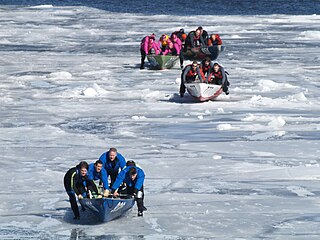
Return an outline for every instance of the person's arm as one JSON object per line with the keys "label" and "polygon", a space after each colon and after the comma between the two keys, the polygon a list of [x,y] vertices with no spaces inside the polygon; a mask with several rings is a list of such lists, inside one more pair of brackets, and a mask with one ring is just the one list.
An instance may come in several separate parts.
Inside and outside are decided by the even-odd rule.
{"label": "person's arm", "polygon": [[223,67],[220,66],[220,70],[222,75],[222,86],[226,80],[226,75]]}
{"label": "person's arm", "polygon": [[181,45],[180,47],[179,43],[174,43],[173,45],[175,50],[177,54],[178,55],[179,55],[181,50]]}
{"label": "person's arm", "polygon": [[155,41],[153,44],[155,50],[155,54],[157,55],[160,54],[161,50],[160,45],[159,47],[159,43],[158,45]]}
{"label": "person's arm", "polygon": [[204,38],[202,36],[201,34],[199,39],[201,47],[205,47],[206,45]]}
{"label": "person's arm", "polygon": [[108,181],[108,175],[106,170],[105,169],[101,169],[101,181],[103,182],[103,186],[104,190],[109,190]]}
{"label": "person's arm", "polygon": [[78,197],[79,198],[81,199],[82,198],[78,196],[82,195],[81,196],[83,195],[81,194],[79,189],[78,189],[77,185],[79,181],[79,175],[75,173],[72,177],[72,180],[73,184],[72,182],[73,189],[75,193]]}
{"label": "person's arm", "polygon": [[186,81],[186,77],[188,72],[190,71],[191,67],[192,66],[186,66],[184,70],[183,69],[182,79],[181,80],[184,84]]}
{"label": "person's arm", "polygon": [[190,40],[191,48],[192,48],[196,47],[194,45],[194,40],[195,34],[194,33],[190,33],[189,37],[190,35]]}
{"label": "person's arm", "polygon": [[99,158],[99,160],[101,160],[103,164],[103,167],[105,167],[106,161],[107,163],[106,156],[107,153],[106,152],[102,154]]}
{"label": "person's arm", "polygon": [[196,70],[197,72],[198,77],[201,83],[202,82],[203,82],[202,72],[198,66]]}
{"label": "person's arm", "polygon": [[94,191],[96,194],[97,196],[99,193],[98,189],[97,187],[93,180],[92,180],[88,178],[84,181],[86,181],[87,189],[90,190]]}
{"label": "person's arm", "polygon": [[223,44],[221,39],[219,35],[217,33],[216,36],[217,45],[222,45]]}
{"label": "person's arm", "polygon": [[147,37],[146,36],[143,42],[143,49],[145,52],[147,56],[149,52],[148,49],[148,44],[149,38]]}
{"label": "person's arm", "polygon": [[123,182],[124,181],[127,168],[126,168],[120,172],[117,177],[115,181],[111,187],[111,189],[113,192],[117,190]]}
{"label": "person's arm", "polygon": [[119,153],[117,153],[117,157],[119,161],[119,164],[122,171],[126,166],[126,161],[124,157]]}

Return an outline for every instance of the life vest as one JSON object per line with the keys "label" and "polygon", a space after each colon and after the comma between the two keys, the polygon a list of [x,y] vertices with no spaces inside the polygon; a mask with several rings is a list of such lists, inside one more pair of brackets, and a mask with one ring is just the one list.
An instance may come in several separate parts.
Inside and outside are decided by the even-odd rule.
{"label": "life vest", "polygon": [[203,73],[204,74],[208,73],[211,68],[210,63],[207,67],[205,64],[202,64],[201,69]]}
{"label": "life vest", "polygon": [[213,75],[215,79],[219,79],[220,80],[223,78],[221,70],[220,71],[220,68],[218,72],[214,72],[213,70],[212,75]]}
{"label": "life vest", "polygon": [[191,81],[195,81],[195,80],[198,75],[198,71],[197,70],[193,71],[192,66],[192,64],[186,66],[191,66],[191,69],[187,72],[186,76],[186,80],[188,81],[193,80]]}
{"label": "life vest", "polygon": [[[159,41],[161,45],[160,47],[162,48],[167,46],[170,40],[168,39],[171,38],[167,35],[163,34],[159,39]],[[165,38],[162,37],[166,36],[165,37]]]}

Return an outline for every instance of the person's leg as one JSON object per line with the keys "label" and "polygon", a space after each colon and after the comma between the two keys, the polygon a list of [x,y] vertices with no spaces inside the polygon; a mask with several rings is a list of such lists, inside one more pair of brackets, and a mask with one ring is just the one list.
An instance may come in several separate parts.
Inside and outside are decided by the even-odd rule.
{"label": "person's leg", "polygon": [[138,210],[138,216],[143,216],[143,211],[147,210],[145,206],[144,205],[144,190],[142,185],[142,188],[137,192],[135,197],[136,199]]}
{"label": "person's leg", "polygon": [[228,87],[230,84],[227,78],[227,75],[224,83],[223,86],[223,90],[227,96],[229,93]]}
{"label": "person's leg", "polygon": [[146,56],[146,52],[144,50],[140,49],[141,57],[141,62],[140,69],[144,69],[145,60]]}
{"label": "person's leg", "polygon": [[182,70],[183,66],[184,61],[182,52],[181,50],[179,55],[180,63],[180,67]]}
{"label": "person's leg", "polygon": [[110,175],[110,180],[111,180],[110,184],[110,188],[111,188],[116,180],[118,173],[116,172],[112,173]]}
{"label": "person's leg", "polygon": [[185,87],[183,77],[183,72],[182,70],[181,79],[180,87],[179,94],[180,92],[180,97],[183,97],[185,92]]}
{"label": "person's leg", "polygon": [[75,193],[72,191],[67,191],[67,195],[68,194],[71,207],[72,210],[74,214],[74,219],[80,219],[80,215],[78,205],[76,199]]}
{"label": "person's leg", "polygon": [[144,205],[144,192],[143,185],[139,191],[138,191],[133,187],[127,187],[127,193],[130,195],[134,195],[135,199],[137,203],[138,211],[138,216],[143,216],[143,211],[146,211],[147,209]]}

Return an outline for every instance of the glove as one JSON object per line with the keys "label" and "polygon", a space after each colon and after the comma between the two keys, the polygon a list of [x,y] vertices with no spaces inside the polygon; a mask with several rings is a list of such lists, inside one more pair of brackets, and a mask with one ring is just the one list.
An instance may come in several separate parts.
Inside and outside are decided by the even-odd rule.
{"label": "glove", "polygon": [[107,189],[105,189],[103,193],[104,198],[105,197],[108,197],[110,193],[111,192]]}
{"label": "glove", "polygon": [[97,197],[98,199],[103,197],[100,193]]}
{"label": "glove", "polygon": [[80,200],[84,198],[83,197],[80,193],[78,196],[79,201]]}

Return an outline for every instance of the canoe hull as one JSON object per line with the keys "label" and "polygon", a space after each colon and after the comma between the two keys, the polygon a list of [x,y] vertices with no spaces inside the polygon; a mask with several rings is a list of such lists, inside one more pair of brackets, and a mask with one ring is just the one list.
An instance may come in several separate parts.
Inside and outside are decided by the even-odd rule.
{"label": "canoe hull", "polygon": [[188,92],[191,96],[199,101],[204,101],[213,100],[219,96],[222,92],[222,85],[209,84],[205,83],[201,83],[197,82],[199,83],[185,83],[186,88]]}
{"label": "canoe hull", "polygon": [[94,199],[83,199],[79,200],[81,205],[92,212],[103,222],[107,222],[120,217],[133,207],[135,202],[134,198],[123,199],[115,198],[96,198]]}
{"label": "canoe hull", "polygon": [[147,58],[150,64],[150,68],[156,70],[170,69],[173,68],[176,63],[179,59],[179,56],[161,55],[148,55]]}
{"label": "canoe hull", "polygon": [[216,45],[218,46],[204,47],[199,47],[184,49],[182,52],[184,60],[197,61],[201,61],[205,58],[209,56],[211,60],[214,60],[218,58],[219,54],[223,51],[225,47],[220,45]]}

